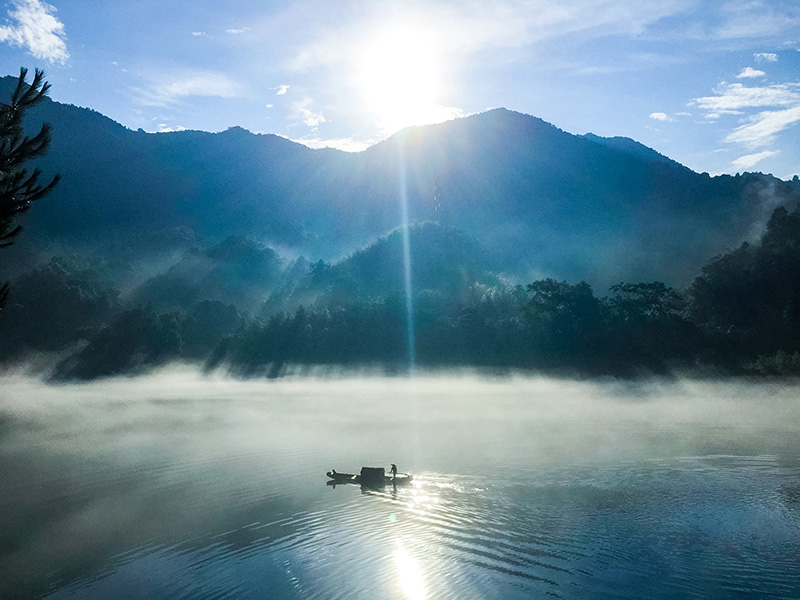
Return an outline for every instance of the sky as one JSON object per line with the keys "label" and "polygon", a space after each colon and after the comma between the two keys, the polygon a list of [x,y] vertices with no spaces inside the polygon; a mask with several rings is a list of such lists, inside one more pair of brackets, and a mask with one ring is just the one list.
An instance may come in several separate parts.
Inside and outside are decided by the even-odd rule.
{"label": "sky", "polygon": [[273,133],[310,146],[360,151],[406,126],[433,123],[503,107],[541,118],[570,133],[630,137],[697,171],[713,174],[759,171],[786,179],[800,173],[800,3],[796,0],[493,0],[357,1],[341,0],[134,0],[0,0],[0,75],[18,75],[20,66],[45,69],[53,100],[91,108],[128,127],[152,132],[188,129],[220,131],[236,125],[257,133]]}

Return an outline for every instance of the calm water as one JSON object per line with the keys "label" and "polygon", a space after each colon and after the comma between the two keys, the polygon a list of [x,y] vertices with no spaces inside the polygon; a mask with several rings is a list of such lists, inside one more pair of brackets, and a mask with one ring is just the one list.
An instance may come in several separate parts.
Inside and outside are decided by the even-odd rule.
{"label": "calm water", "polygon": [[[430,378],[300,379],[271,382],[231,382],[172,372],[149,377],[85,385],[50,387],[20,377],[0,381],[0,598],[66,598],[621,598],[800,598],[800,387],[686,382],[630,386],[529,379]],[[362,465],[389,466],[390,461],[418,476],[413,487],[365,493],[357,486],[326,486],[326,470],[357,471]]]}

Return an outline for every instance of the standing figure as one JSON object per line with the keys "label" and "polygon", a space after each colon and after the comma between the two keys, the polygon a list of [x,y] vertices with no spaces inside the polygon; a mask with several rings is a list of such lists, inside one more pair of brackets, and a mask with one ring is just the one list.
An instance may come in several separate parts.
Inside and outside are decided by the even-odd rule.
{"label": "standing figure", "polygon": [[397,467],[393,462],[391,465],[391,469],[390,471],[392,475],[392,478],[393,482],[396,478],[397,472]]}

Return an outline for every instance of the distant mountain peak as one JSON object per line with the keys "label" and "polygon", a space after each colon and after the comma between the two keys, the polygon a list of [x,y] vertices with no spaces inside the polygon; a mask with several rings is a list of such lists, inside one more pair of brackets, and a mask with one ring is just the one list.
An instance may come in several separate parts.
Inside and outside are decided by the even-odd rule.
{"label": "distant mountain peak", "polygon": [[236,125],[237,126],[232,126],[225,130],[220,133],[224,135],[237,136],[251,136],[256,134],[240,126]]}

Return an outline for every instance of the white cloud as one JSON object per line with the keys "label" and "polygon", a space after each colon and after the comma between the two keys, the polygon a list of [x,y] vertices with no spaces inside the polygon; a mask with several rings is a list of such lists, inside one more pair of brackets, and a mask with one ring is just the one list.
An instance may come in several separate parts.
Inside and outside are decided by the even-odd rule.
{"label": "white cloud", "polygon": [[214,97],[229,98],[238,97],[243,94],[242,87],[223,73],[213,72],[194,72],[171,76],[160,72],[158,81],[152,81],[146,89],[135,89],[140,103],[149,106],[166,106],[172,104],[186,97]]}
{"label": "white cloud", "polygon": [[748,78],[757,78],[765,76],[767,74],[763,71],[754,69],[748,66],[744,69],[737,75],[737,79]]}
{"label": "white cloud", "polygon": [[226,33],[234,35],[240,34],[244,33],[250,29],[248,28],[229,28],[231,29],[226,29]]}
{"label": "white cloud", "polygon": [[167,124],[163,123],[158,123],[158,132],[163,133],[186,131],[188,128],[181,126],[171,126]]}
{"label": "white cloud", "polygon": [[773,53],[756,53],[754,56],[755,60],[759,62],[765,61],[768,62],[777,62],[778,58],[777,54]]}
{"label": "white cloud", "polygon": [[64,26],[55,16],[56,8],[39,0],[15,0],[12,4],[13,8],[8,13],[10,20],[7,25],[0,26],[0,41],[16,47],[26,47],[31,55],[37,59],[46,60],[52,63],[65,63],[69,56],[65,42],[66,38]]}
{"label": "white cloud", "polygon": [[310,107],[313,102],[311,98],[305,97],[302,101],[296,102],[293,107],[295,111],[304,124],[316,132],[316,130],[320,124],[326,122],[326,120],[321,112],[314,112]]}
{"label": "white cloud", "polygon": [[[740,114],[744,115],[737,126],[724,138],[726,142],[740,144],[752,149],[763,148],[773,143],[777,135],[800,121],[800,82],[787,83],[762,86],[746,86],[740,83],[729,84],[724,82],[714,90],[717,95],[697,98],[690,102],[705,111],[705,118],[709,121],[715,121],[723,115]],[[739,168],[747,168],[759,161],[774,155],[774,150],[765,150],[761,152],[743,156],[732,164]]]}
{"label": "white cloud", "polygon": [[732,167],[737,170],[745,170],[751,168],[763,160],[779,154],[779,151],[771,151],[767,150],[758,153],[742,156],[732,162]]}
{"label": "white cloud", "polygon": [[718,95],[706,97],[695,98],[690,103],[698,106],[703,109],[716,114],[735,114],[742,109],[772,106],[787,106],[800,102],[800,84],[794,83],[755,87],[747,87],[739,83],[727,84],[723,83],[713,91]]}
{"label": "white cloud", "polygon": [[271,88],[277,90],[275,95],[285,95],[290,87],[290,86],[285,84],[281,84],[276,88]]}
{"label": "white cloud", "polygon": [[749,147],[756,148],[770,144],[773,140],[775,135],[780,132],[800,121],[800,103],[798,105],[787,109],[774,111],[764,111],[750,118],[749,122],[736,128],[733,132],[726,137],[726,142],[735,142],[744,144]]}
{"label": "white cloud", "polygon": [[654,120],[666,122],[672,122],[673,120],[670,116],[663,112],[654,112],[649,115],[649,118]]}
{"label": "white cloud", "polygon": [[203,37],[207,36],[206,32],[204,31],[193,31],[192,34],[193,36],[198,37]]}
{"label": "white cloud", "polygon": [[348,152],[360,152],[375,144],[375,141],[362,141],[349,138],[337,138],[331,139],[309,138],[291,140],[314,149],[332,148]]}

